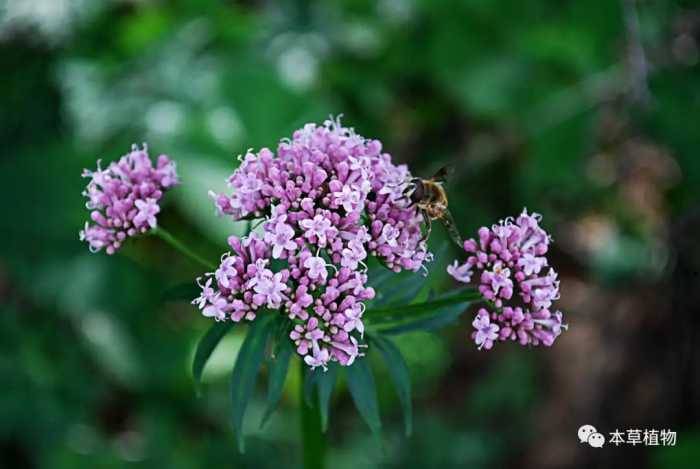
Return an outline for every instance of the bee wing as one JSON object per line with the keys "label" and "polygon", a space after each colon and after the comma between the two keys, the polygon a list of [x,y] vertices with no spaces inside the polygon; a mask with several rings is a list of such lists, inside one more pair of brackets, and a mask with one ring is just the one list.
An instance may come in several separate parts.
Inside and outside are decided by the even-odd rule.
{"label": "bee wing", "polygon": [[445,227],[451,239],[461,248],[463,247],[463,242],[460,234],[458,230],[454,219],[450,211],[446,209],[440,219]]}
{"label": "bee wing", "polygon": [[442,167],[432,176],[431,180],[437,182],[446,183],[450,177],[454,174],[455,170],[455,166],[451,164]]}

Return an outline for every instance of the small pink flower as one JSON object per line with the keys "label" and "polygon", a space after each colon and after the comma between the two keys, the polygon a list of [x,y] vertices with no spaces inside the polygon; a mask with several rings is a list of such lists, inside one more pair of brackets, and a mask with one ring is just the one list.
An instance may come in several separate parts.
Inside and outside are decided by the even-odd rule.
{"label": "small pink flower", "polygon": [[543,267],[547,264],[546,258],[542,257],[538,257],[530,253],[525,253],[518,261],[518,265],[522,270],[525,274],[529,276],[534,274],[538,274]]}
{"label": "small pink flower", "polygon": [[327,370],[327,364],[330,359],[330,355],[328,349],[325,348],[321,349],[315,341],[312,347],[312,354],[304,356],[304,361],[312,370],[318,367],[321,367],[325,370]]}
{"label": "small pink flower", "polygon": [[470,266],[467,264],[460,265],[456,259],[452,265],[448,265],[447,270],[448,274],[452,276],[456,280],[460,282],[467,283],[471,281],[472,272]]}
{"label": "small pink flower", "polygon": [[501,288],[511,289],[512,291],[513,283],[510,279],[510,269],[504,267],[503,262],[496,262],[493,267],[493,271],[491,273],[490,282],[493,290],[497,295]]}
{"label": "small pink flower", "polygon": [[351,240],[348,244],[348,248],[344,248],[341,253],[341,266],[350,268],[351,269],[356,269],[361,262],[366,258],[366,252],[364,248],[361,243],[356,240]]}
{"label": "small pink flower", "polygon": [[319,214],[312,219],[305,219],[299,222],[299,225],[306,230],[305,235],[307,237],[315,237],[322,246],[326,244],[326,234],[332,227],[331,221]]}
{"label": "small pink flower", "polygon": [[273,274],[270,270],[262,270],[255,279],[253,286],[254,291],[262,297],[269,308],[277,309],[285,298],[284,293],[287,289],[286,285],[282,280],[282,273],[277,273]]}
{"label": "small pink flower", "polygon": [[207,317],[213,317],[219,320],[224,320],[226,316],[226,312],[225,310],[228,304],[225,298],[224,298],[219,295],[217,295],[209,305],[203,308],[202,314]]}
{"label": "small pink flower", "polygon": [[265,232],[265,241],[271,244],[273,248],[272,251],[272,258],[279,259],[284,251],[284,250],[293,251],[296,249],[297,245],[293,242],[294,234],[294,229],[285,223],[281,222],[276,224],[273,232]]}
{"label": "small pink flower", "polygon": [[308,274],[309,278],[316,280],[320,280],[325,281],[328,275],[326,267],[326,263],[324,259],[320,257],[309,257],[305,262],[303,266],[309,269]]}
{"label": "small pink flower", "polygon": [[136,200],[135,205],[139,211],[134,218],[134,224],[140,225],[147,223],[151,228],[155,228],[157,224],[156,217],[160,210],[160,208],[157,203],[156,199],[149,198],[144,201],[142,200]]}
{"label": "small pink flower", "polygon": [[347,185],[342,187],[342,191],[336,192],[333,193],[334,200],[338,205],[342,206],[346,213],[351,213],[359,207],[361,200],[361,195],[359,191],[353,189]]}
{"label": "small pink flower", "polygon": [[261,180],[257,176],[253,174],[247,174],[243,179],[240,188],[241,192],[247,194],[253,193],[258,191],[262,188],[263,184]]}
{"label": "small pink flower", "polygon": [[211,286],[212,282],[212,278],[210,276],[204,284],[201,283],[200,278],[197,279],[197,283],[202,290],[201,295],[192,302],[196,305],[202,310],[207,304],[209,302],[213,302],[215,295],[215,291]]}
{"label": "small pink flower", "polygon": [[363,312],[362,303],[356,303],[352,307],[345,310],[344,313],[347,319],[347,320],[343,326],[343,328],[346,332],[350,332],[354,330],[358,331],[362,337],[364,333],[364,324],[361,319]]}
{"label": "small pink flower", "polygon": [[388,246],[393,247],[397,246],[397,240],[400,234],[400,231],[389,224],[385,224],[383,228],[381,233],[380,240],[387,244]]}
{"label": "small pink flower", "polygon": [[488,312],[482,308],[478,313],[472,324],[476,331],[474,337],[475,342],[480,351],[483,346],[488,350],[492,348],[494,342],[498,337],[499,326],[490,322]]}
{"label": "small pink flower", "polygon": [[230,287],[229,279],[237,275],[237,271],[235,269],[235,264],[236,258],[233,256],[225,255],[219,267],[215,272],[215,277],[218,283],[222,286],[226,288]]}

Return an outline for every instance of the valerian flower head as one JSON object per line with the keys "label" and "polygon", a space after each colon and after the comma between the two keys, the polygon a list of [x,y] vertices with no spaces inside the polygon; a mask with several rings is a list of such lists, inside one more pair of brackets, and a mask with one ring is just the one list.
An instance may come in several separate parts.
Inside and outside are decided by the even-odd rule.
{"label": "valerian flower head", "polygon": [[448,273],[458,281],[468,283],[474,278],[478,283],[478,290],[490,305],[490,310],[481,307],[473,323],[474,330],[472,337],[479,348],[490,349],[495,341],[517,340],[522,345],[540,345],[551,346],[567,325],[562,323],[562,313],[558,311],[552,312],[552,305],[559,297],[559,282],[555,270],[549,266],[546,256],[552,238],[539,226],[541,218],[537,213],[528,214],[525,208],[515,220],[509,218],[489,228],[483,226],[478,232],[478,240],[470,239],[464,242],[464,248],[468,255],[466,262],[460,265],[457,261],[447,268]]}
{"label": "valerian flower head", "polygon": [[[326,368],[330,360],[349,366],[362,352],[364,302],[374,297],[374,290],[367,286],[366,259],[372,254],[394,271],[423,269],[432,258],[422,234],[423,219],[417,208],[402,200],[402,186],[412,179],[407,167],[393,164],[390,155],[383,153],[381,142],[364,138],[335,120],[328,120],[322,125],[308,124],[294,133],[291,139],[283,139],[274,151],[265,148],[256,153],[249,151],[241,160],[240,166],[228,179],[232,192],[228,194],[210,193],[219,213],[231,216],[234,220],[263,218],[262,234],[234,240],[234,253],[223,258],[221,266],[202,283],[202,295],[193,302],[206,314],[219,319],[253,319],[246,314],[240,314],[234,304],[237,300],[256,314],[259,308],[277,309],[294,323],[289,337],[308,366]],[[251,243],[258,247],[254,253],[243,254],[235,246]],[[229,269],[230,258],[235,258],[236,275],[219,273]],[[217,284],[209,283],[213,277]]]}
{"label": "valerian flower head", "polygon": [[91,211],[90,217],[94,224],[86,223],[84,229],[80,231],[80,240],[88,242],[91,252],[96,252],[104,249],[108,254],[112,254],[121,247],[125,239],[148,231],[157,227],[157,216],[160,211],[159,202],[165,191],[177,184],[178,180],[174,162],[165,155],[160,155],[154,167],[149,157],[146,145],[139,149],[135,144],[131,151],[119,160],[102,169],[98,159],[96,171],[84,170],[83,177],[91,179],[83,193],[88,200],[85,206]]}

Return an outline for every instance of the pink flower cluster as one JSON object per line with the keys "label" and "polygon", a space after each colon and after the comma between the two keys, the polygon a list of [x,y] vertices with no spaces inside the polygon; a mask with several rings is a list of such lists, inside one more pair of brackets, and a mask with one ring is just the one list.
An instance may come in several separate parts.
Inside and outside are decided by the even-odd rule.
{"label": "pink flower cluster", "polygon": [[363,138],[336,120],[328,120],[321,126],[308,124],[278,144],[276,154],[268,149],[246,155],[228,181],[233,194],[211,194],[219,213],[230,215],[234,220],[264,218],[262,233],[239,239],[234,237],[228,240],[235,253],[225,256],[217,271],[207,275],[201,295],[195,302],[206,316],[237,321],[254,318],[258,308],[279,309],[295,323],[289,337],[308,366],[325,368],[330,360],[349,366],[362,351],[364,301],[374,297],[373,289],[366,286],[367,278],[365,261],[368,255],[375,255],[393,271],[420,270],[432,258],[422,237],[422,218],[416,209],[399,200],[402,188],[411,176],[406,167],[394,165],[389,154],[382,153],[380,142]]}
{"label": "pink flower cluster", "polygon": [[[232,235],[228,241],[233,253],[223,255],[219,267],[215,272],[206,274],[206,281],[197,280],[203,292],[193,303],[198,305],[205,316],[221,320],[230,319],[237,322],[243,319],[254,320],[259,307],[279,308],[288,297],[286,284],[290,274],[288,268],[274,274],[269,268],[270,258],[270,247],[254,233],[250,237],[241,239]],[[216,282],[213,287],[211,282]]]}
{"label": "pink flower cluster", "polygon": [[539,214],[529,214],[526,209],[514,220],[509,218],[490,228],[483,227],[478,231],[479,240],[470,239],[464,242],[464,249],[469,255],[467,261],[461,265],[456,261],[446,269],[459,282],[468,283],[475,277],[480,292],[490,305],[491,309],[481,308],[473,322],[474,331],[472,337],[479,348],[491,349],[495,341],[516,340],[522,345],[540,345],[551,346],[562,330],[568,327],[562,323],[562,313],[558,311],[552,312],[552,303],[559,298],[559,283],[556,272],[549,266],[546,256],[551,238],[539,225],[541,218]]}
{"label": "pink flower cluster", "polygon": [[116,162],[111,162],[106,169],[101,169],[99,159],[96,171],[84,170],[83,177],[91,178],[83,194],[88,200],[85,206],[91,211],[90,217],[94,224],[86,222],[84,229],[80,231],[80,240],[88,242],[91,252],[97,252],[104,248],[108,254],[112,254],[120,248],[125,239],[145,232],[157,226],[157,215],[160,210],[158,203],[165,191],[178,183],[175,165],[166,155],[159,155],[155,168],[149,157],[146,144],[140,150],[135,144],[131,151]]}

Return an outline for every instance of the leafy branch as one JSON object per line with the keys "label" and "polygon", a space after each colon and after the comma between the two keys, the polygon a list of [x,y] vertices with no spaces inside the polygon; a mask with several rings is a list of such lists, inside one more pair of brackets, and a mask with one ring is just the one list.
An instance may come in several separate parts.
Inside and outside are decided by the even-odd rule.
{"label": "leafy branch", "polygon": [[[428,301],[413,303],[423,288],[425,279],[416,274],[400,278],[379,271],[373,274],[375,288],[381,288],[381,292],[364,315],[368,323],[367,340],[372,346],[369,353],[376,351],[382,356],[399,399],[404,417],[406,435],[411,435],[413,426],[412,397],[410,371],[400,349],[388,336],[415,331],[432,331],[452,323],[474,302],[482,299],[479,293],[470,287],[434,296],[429,294]],[[240,450],[244,451],[243,422],[246,408],[253,393],[257,376],[265,363],[268,370],[268,385],[266,409],[260,423],[261,427],[267,422],[278,406],[292,361],[293,347],[287,338],[290,322],[286,317],[273,311],[268,311],[256,319],[250,327],[233,368],[231,393],[233,424]],[[351,366],[342,367],[332,362],[325,371],[319,368],[310,371],[301,363],[302,379],[301,408],[305,441],[323,441],[312,435],[318,418],[318,432],[325,432],[328,427],[331,397],[342,373],[359,414],[380,442],[381,422],[374,375],[367,359],[360,356]],[[214,323],[198,344],[193,365],[193,376],[198,387],[207,361],[220,341],[234,327],[232,322]],[[315,467],[322,467],[322,461],[317,458],[308,462]],[[314,448],[314,455],[322,451],[318,448]],[[273,351],[266,355],[266,350]]]}

